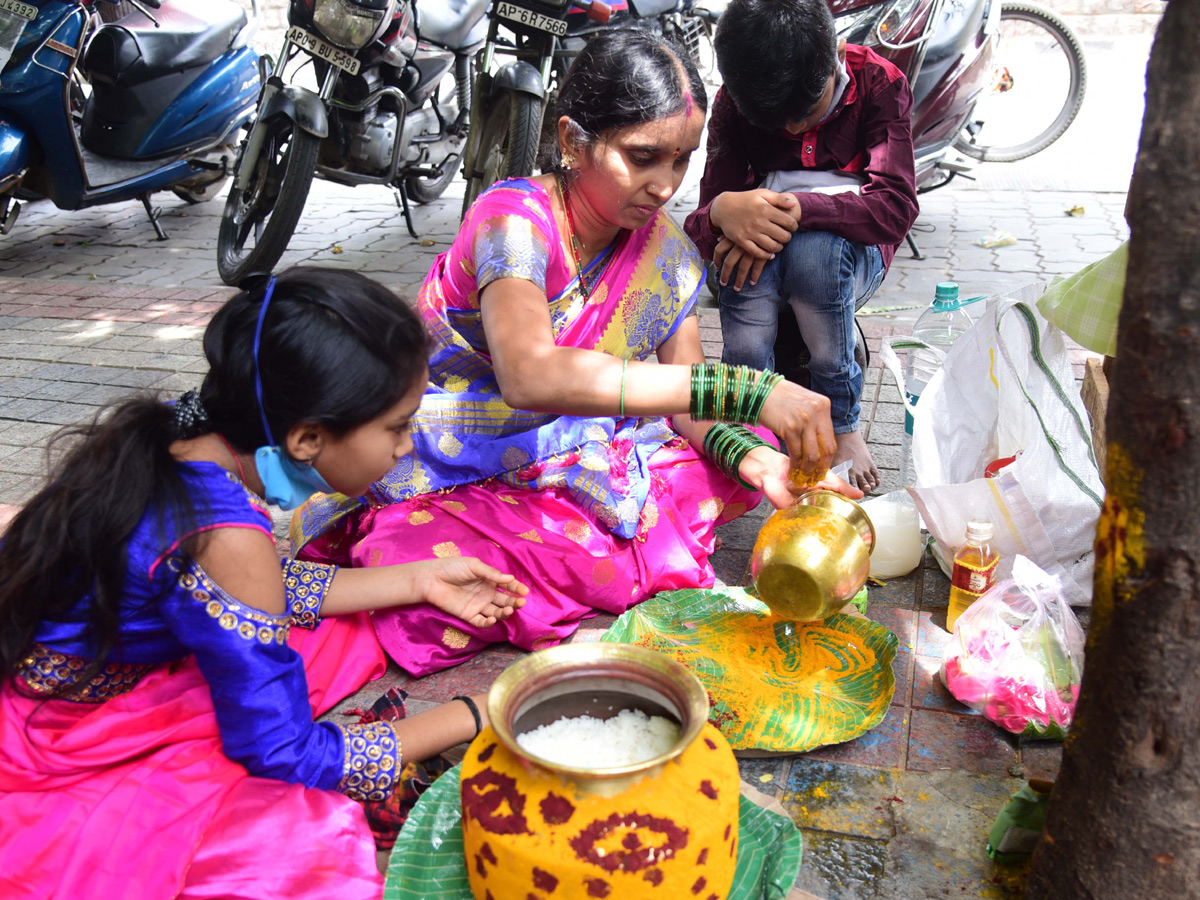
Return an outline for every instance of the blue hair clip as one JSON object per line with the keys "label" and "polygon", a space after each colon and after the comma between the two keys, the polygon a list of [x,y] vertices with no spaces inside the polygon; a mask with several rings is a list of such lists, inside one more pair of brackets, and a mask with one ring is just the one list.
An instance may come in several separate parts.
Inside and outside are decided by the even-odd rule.
{"label": "blue hair clip", "polygon": [[265,412],[263,401],[263,390],[259,362],[259,353],[261,337],[265,317],[276,283],[276,278],[272,275],[267,284],[258,317],[253,344],[253,358],[255,374],[255,387],[262,423],[267,441],[267,446],[273,446],[275,442]]}

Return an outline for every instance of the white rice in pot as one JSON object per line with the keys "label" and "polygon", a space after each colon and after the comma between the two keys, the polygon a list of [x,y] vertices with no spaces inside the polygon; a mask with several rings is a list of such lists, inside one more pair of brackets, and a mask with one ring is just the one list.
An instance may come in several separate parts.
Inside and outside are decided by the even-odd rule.
{"label": "white rice in pot", "polygon": [[615,717],[604,720],[588,716],[563,718],[516,736],[517,743],[528,752],[546,761],[574,767],[607,768],[634,764],[651,759],[671,749],[679,739],[681,728],[676,722],[661,716],[649,716],[641,710],[622,709]]}

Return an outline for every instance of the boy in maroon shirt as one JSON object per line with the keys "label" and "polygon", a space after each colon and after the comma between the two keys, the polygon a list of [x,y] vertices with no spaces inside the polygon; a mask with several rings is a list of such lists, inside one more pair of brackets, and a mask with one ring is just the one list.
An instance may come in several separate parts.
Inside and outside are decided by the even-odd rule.
{"label": "boy in maroon shirt", "polygon": [[851,459],[850,481],[866,492],[878,486],[879,475],[857,426],[863,374],[855,356],[854,312],[871,297],[918,213],[910,119],[912,96],[903,73],[869,49],[839,42],[826,0],[731,0],[719,23],[714,45],[724,85],[715,98],[710,119],[706,166],[700,188],[700,208],[687,217],[685,228],[704,256],[719,267],[719,297],[726,363],[776,369],[775,342],[781,313],[790,309],[811,356],[808,366],[812,389],[828,396],[838,445],[833,464]]}

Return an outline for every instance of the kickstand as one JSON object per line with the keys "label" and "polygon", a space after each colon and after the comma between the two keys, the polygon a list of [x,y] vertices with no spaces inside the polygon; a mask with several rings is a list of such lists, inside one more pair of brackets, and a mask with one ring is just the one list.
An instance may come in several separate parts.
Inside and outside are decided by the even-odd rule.
{"label": "kickstand", "polygon": [[162,211],[161,208],[152,210],[149,199],[149,194],[144,194],[138,195],[148,216],[157,236],[157,240],[162,241],[168,240],[168,236],[158,221]]}
{"label": "kickstand", "polygon": [[402,184],[392,186],[395,193],[397,204],[401,207],[406,224],[408,232],[413,239],[419,239],[419,235],[415,232],[406,190]]}
{"label": "kickstand", "polygon": [[926,258],[922,253],[911,231],[906,234],[906,241],[912,253],[912,258],[918,260],[922,260]]}

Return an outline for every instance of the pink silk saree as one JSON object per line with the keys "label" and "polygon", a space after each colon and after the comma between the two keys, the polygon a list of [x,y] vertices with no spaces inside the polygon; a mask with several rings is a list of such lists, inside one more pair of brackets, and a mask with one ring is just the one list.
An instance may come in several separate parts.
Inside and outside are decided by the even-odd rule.
{"label": "pink silk saree", "polygon": [[[0,895],[11,900],[78,900],[89,897],[153,900],[216,898],[380,898],[383,881],[376,868],[374,843],[361,805],[341,794],[253,776],[224,755],[208,686],[193,657],[150,670],[131,691],[99,704],[24,697],[9,682],[0,693]],[[322,713],[384,671],[386,663],[365,614],[326,621],[317,631],[292,630],[289,641],[304,659],[313,713]]]}
{"label": "pink silk saree", "polygon": [[693,311],[703,280],[703,266],[692,244],[664,212],[635,232],[623,232],[583,275],[591,290],[583,292],[572,260],[565,257],[546,191],[534,182],[516,179],[493,186],[471,209],[450,250],[438,257],[418,296],[418,306],[433,340],[429,385],[413,426],[415,450],[362,499],[320,495],[300,509],[292,521],[292,537],[302,559],[356,566],[390,565],[446,556],[475,556],[530,585],[526,605],[507,621],[481,630],[424,604],[374,614],[376,633],[388,654],[417,678],[465,661],[492,642],[507,641],[527,650],[554,645],[573,633],[582,619],[601,611],[617,614],[659,591],[712,586],[713,528],[751,509],[762,497],[730,480],[659,418],[584,418],[515,410],[504,403],[488,355],[477,294],[498,278],[525,278],[546,291],[555,343],[637,360],[649,359]]}

